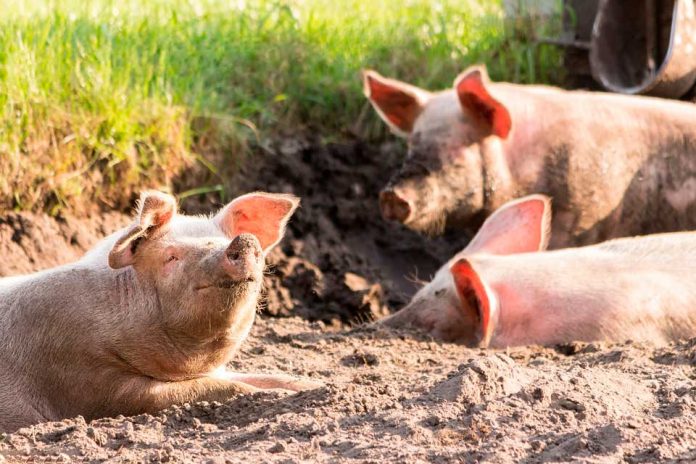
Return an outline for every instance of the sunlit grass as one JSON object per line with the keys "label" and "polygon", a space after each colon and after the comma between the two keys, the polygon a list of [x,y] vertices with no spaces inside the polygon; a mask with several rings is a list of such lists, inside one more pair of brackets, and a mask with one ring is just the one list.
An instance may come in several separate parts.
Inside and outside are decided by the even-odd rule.
{"label": "sunlit grass", "polygon": [[0,208],[60,210],[64,206],[96,199],[119,207],[128,204],[133,191],[149,186],[165,185],[197,159],[227,160],[243,155],[246,137],[264,137],[277,129],[311,127],[328,136],[358,130],[365,136],[378,136],[383,129],[366,109],[358,71],[365,66],[431,88],[448,87],[458,72],[471,63],[486,62],[492,78],[526,82],[559,80],[559,52],[549,47],[534,45],[534,34],[547,33],[537,24],[506,24],[498,1],[459,0],[283,1],[161,0],[24,1],[0,0]]}

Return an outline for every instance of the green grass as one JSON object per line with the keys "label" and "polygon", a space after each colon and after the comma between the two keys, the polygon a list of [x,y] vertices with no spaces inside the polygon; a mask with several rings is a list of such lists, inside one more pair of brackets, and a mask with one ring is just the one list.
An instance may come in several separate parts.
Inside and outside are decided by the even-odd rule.
{"label": "green grass", "polygon": [[348,128],[370,138],[384,136],[384,130],[367,108],[361,93],[360,69],[368,67],[432,89],[448,87],[458,72],[472,63],[485,62],[493,79],[523,82],[556,82],[560,80],[560,53],[552,47],[535,45],[535,34],[552,34],[555,24],[540,25],[532,21],[504,22],[499,1],[471,0],[342,0],[271,1],[267,0],[156,0],[26,1],[0,0],[0,209],[43,209],[53,212],[98,200],[105,205],[127,206],[134,191],[153,186],[166,186],[190,165],[206,166],[213,171],[244,156],[248,140],[269,136],[281,128],[312,128],[327,136],[341,136]]}

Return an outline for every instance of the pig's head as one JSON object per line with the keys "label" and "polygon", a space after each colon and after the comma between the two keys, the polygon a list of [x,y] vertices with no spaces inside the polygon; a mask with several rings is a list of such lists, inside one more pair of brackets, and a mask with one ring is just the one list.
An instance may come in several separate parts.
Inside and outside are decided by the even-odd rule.
{"label": "pig's head", "polygon": [[385,219],[398,221],[417,231],[430,234],[440,233],[448,226],[465,224],[482,213],[485,207],[487,185],[484,158],[486,147],[500,147],[494,141],[508,138],[512,125],[508,108],[494,97],[485,68],[472,66],[455,80],[453,89],[435,94],[392,79],[385,78],[373,71],[364,71],[364,92],[376,111],[394,132],[408,140],[408,153],[400,171],[393,176],[388,185],[380,194],[380,206]]}
{"label": "pig's head", "polygon": [[287,221],[298,205],[299,199],[289,195],[262,193],[252,193],[236,198],[212,217],[178,215],[175,198],[161,192],[145,192],[141,196],[134,223],[117,239],[108,256],[109,266],[114,269],[132,268],[133,283],[120,291],[130,300],[138,301],[155,313],[169,335],[188,342],[206,342],[231,336],[234,347],[245,337],[253,322],[258,298],[262,286],[265,255],[282,238]]}
{"label": "pig's head", "polygon": [[471,346],[487,346],[494,334],[500,311],[499,301],[496,294],[476,268],[476,257],[483,254],[494,255],[507,255],[544,250],[548,244],[551,215],[549,198],[542,195],[532,195],[505,204],[486,220],[477,234],[466,248],[438,270],[433,280],[418,291],[406,307],[380,322],[388,326],[397,327],[409,325],[419,327],[439,339],[458,342]]}

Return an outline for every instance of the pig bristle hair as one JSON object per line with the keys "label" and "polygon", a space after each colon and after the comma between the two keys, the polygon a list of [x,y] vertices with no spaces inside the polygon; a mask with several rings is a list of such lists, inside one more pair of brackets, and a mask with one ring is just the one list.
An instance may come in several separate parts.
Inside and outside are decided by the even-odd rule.
{"label": "pig bristle hair", "polygon": [[133,216],[137,218],[138,217],[143,206],[143,202],[142,195],[135,201],[133,209],[132,214],[132,216]]}
{"label": "pig bristle hair", "polygon": [[268,304],[264,293],[264,298],[260,299],[257,304],[256,309],[256,314],[260,314],[259,315],[263,314],[264,310],[268,308]]}
{"label": "pig bristle hair", "polygon": [[428,282],[429,281],[421,279],[418,275],[418,271],[417,266],[415,270],[415,271],[405,276],[405,279],[409,282],[417,285],[421,287],[425,286]]}
{"label": "pig bristle hair", "polygon": [[355,322],[356,322],[354,325],[358,326],[367,324],[368,323],[372,322],[376,319],[372,313],[358,313],[355,318]]}
{"label": "pig bristle hair", "polygon": [[[256,309],[256,314],[262,314],[264,310],[268,308],[268,300],[267,302],[268,289],[265,282],[265,279],[262,279],[261,283],[260,294],[261,296],[257,302]],[[270,265],[265,265],[263,272],[263,276],[273,276],[272,271],[270,271]]]}
{"label": "pig bristle hair", "polygon": [[[266,264],[264,267],[263,271],[263,275],[268,276],[272,276],[274,272],[274,268],[278,267],[274,264]],[[264,285],[263,281],[262,284],[263,285]]]}

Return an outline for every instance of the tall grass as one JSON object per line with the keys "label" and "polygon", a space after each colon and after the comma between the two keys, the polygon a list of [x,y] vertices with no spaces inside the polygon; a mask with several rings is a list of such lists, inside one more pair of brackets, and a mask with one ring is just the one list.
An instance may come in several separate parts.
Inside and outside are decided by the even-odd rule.
{"label": "tall grass", "polygon": [[[243,154],[247,137],[264,137],[278,128],[311,127],[329,136],[353,127],[366,107],[361,94],[360,69],[367,66],[429,88],[447,87],[459,71],[471,63],[486,62],[492,78],[521,82],[556,81],[560,78],[558,51],[534,44],[534,35],[539,34],[539,23],[505,23],[499,2],[480,0],[376,0],[234,1],[212,0],[84,0],[24,1],[0,0],[0,209],[46,209],[53,212],[95,199],[118,207],[128,204],[133,191],[149,186],[165,185],[197,160],[214,170],[215,164],[231,162]],[[369,137],[379,133],[372,119],[360,129]]]}

